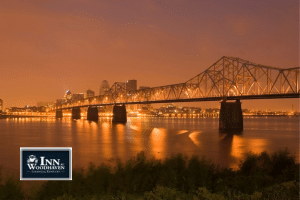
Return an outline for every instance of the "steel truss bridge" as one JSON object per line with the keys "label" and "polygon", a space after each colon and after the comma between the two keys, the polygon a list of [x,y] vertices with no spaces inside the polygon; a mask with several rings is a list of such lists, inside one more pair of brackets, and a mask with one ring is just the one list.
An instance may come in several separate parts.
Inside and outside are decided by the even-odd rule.
{"label": "steel truss bridge", "polygon": [[100,106],[120,104],[143,104],[160,103],[183,102],[206,101],[219,101],[225,99],[229,100],[246,99],[261,99],[284,98],[299,98],[300,94],[299,85],[299,67],[285,69],[256,64],[252,62],[238,58],[224,56],[204,71],[184,83],[141,89],[133,91],[127,91],[126,86],[124,82],[115,82],[107,92],[103,95],[93,97],[71,103],[65,103],[60,105],[56,105],[56,109],[65,109],[77,107]]}

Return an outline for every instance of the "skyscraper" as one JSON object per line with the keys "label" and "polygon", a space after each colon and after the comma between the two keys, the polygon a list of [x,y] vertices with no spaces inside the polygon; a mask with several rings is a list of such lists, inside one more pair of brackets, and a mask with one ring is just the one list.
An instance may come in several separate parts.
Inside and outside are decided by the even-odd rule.
{"label": "skyscraper", "polygon": [[72,98],[72,94],[70,90],[67,90],[65,94],[63,99],[64,99],[65,102],[67,102],[71,100]]}
{"label": "skyscraper", "polygon": [[126,90],[128,91],[132,91],[137,90],[137,80],[127,80],[126,85]]}
{"label": "skyscraper", "polygon": [[108,81],[107,80],[103,80],[100,87],[99,94],[99,95],[103,95],[110,89],[109,86]]}
{"label": "skyscraper", "polygon": [[84,94],[83,93],[80,93],[76,94],[72,94],[72,101],[75,102],[79,100],[84,100]]}
{"label": "skyscraper", "polygon": [[85,98],[95,97],[93,96],[95,96],[95,92],[89,89],[90,90],[87,90],[85,94]]}

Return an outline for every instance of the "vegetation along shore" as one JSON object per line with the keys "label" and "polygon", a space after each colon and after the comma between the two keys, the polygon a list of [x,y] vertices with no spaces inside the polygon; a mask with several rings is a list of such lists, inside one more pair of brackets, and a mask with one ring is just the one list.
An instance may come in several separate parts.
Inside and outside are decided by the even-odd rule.
{"label": "vegetation along shore", "polygon": [[105,164],[96,167],[92,163],[87,170],[73,170],[73,181],[44,181],[27,188],[23,186],[25,182],[19,180],[15,177],[10,177],[5,179],[1,178],[0,193],[0,199],[53,199],[57,200],[92,199],[165,199],[163,200],[184,199],[241,199],[245,200],[250,199],[299,199],[299,163],[295,163],[295,158],[286,150],[270,154],[263,152],[258,155],[248,153],[245,160],[240,163],[240,167],[236,172],[229,168],[220,168],[204,158],[200,158],[196,156],[190,157],[178,154],[163,160],[159,160],[152,158],[147,158],[142,151],[134,158],[124,163],[118,162],[115,168]]}

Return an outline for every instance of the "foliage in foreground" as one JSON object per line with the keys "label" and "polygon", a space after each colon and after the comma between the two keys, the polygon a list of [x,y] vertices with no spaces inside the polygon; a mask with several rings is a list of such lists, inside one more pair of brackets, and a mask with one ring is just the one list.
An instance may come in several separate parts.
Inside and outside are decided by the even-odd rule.
{"label": "foliage in foreground", "polygon": [[233,171],[227,168],[222,170],[203,158],[201,159],[195,156],[188,158],[179,154],[164,160],[146,159],[143,152],[139,153],[136,158],[129,160],[124,164],[119,161],[117,166],[113,169],[110,166],[103,164],[97,167],[91,164],[89,168],[86,172],[82,170],[73,170],[73,181],[47,181],[42,186],[35,189],[28,194],[24,192],[21,187],[20,181],[10,178],[0,185],[0,199],[107,199],[294,199],[299,197],[299,164],[295,164],[295,159],[286,150],[277,152],[271,155],[264,152],[259,155],[247,154],[245,161],[241,163],[239,171]]}
{"label": "foliage in foreground", "polygon": [[[290,181],[278,185],[278,184],[267,188],[261,192],[256,192],[251,195],[240,193],[231,195],[232,192],[228,190],[227,195],[221,194],[215,194],[211,192],[205,188],[200,188],[193,193],[188,193],[181,192],[175,189],[168,188],[157,186],[153,191],[147,192],[143,195],[138,195],[125,193],[121,193],[116,195],[103,195],[85,196],[84,199],[89,200],[94,200],[98,199],[105,200],[118,200],[122,199],[127,200],[171,200],[217,200],[273,200],[282,199],[287,200],[298,199],[299,195],[299,184],[295,181]],[[76,200],[82,198],[75,198],[70,195],[63,195],[55,200]]]}

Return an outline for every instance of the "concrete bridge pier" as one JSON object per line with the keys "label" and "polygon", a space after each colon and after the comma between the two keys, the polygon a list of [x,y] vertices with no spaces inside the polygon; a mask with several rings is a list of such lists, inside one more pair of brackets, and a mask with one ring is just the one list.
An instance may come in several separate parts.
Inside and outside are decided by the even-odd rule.
{"label": "concrete bridge pier", "polygon": [[61,110],[56,110],[56,114],[55,117],[58,118],[62,118],[63,116],[63,111]]}
{"label": "concrete bridge pier", "polygon": [[98,108],[96,107],[89,106],[87,112],[87,120],[94,121],[98,121]]}
{"label": "concrete bridge pier", "polygon": [[243,130],[243,118],[242,113],[241,104],[240,100],[236,100],[236,102],[227,102],[223,100],[221,103],[221,106],[219,118],[219,130],[232,130],[239,131]]}
{"label": "concrete bridge pier", "polygon": [[81,111],[79,107],[75,107],[73,108],[72,109],[72,119],[80,119],[81,117]]}
{"label": "concrete bridge pier", "polygon": [[113,117],[112,122],[115,123],[126,123],[127,121],[127,119],[126,108],[124,104],[123,105],[119,106],[121,105],[114,105],[113,108]]}

